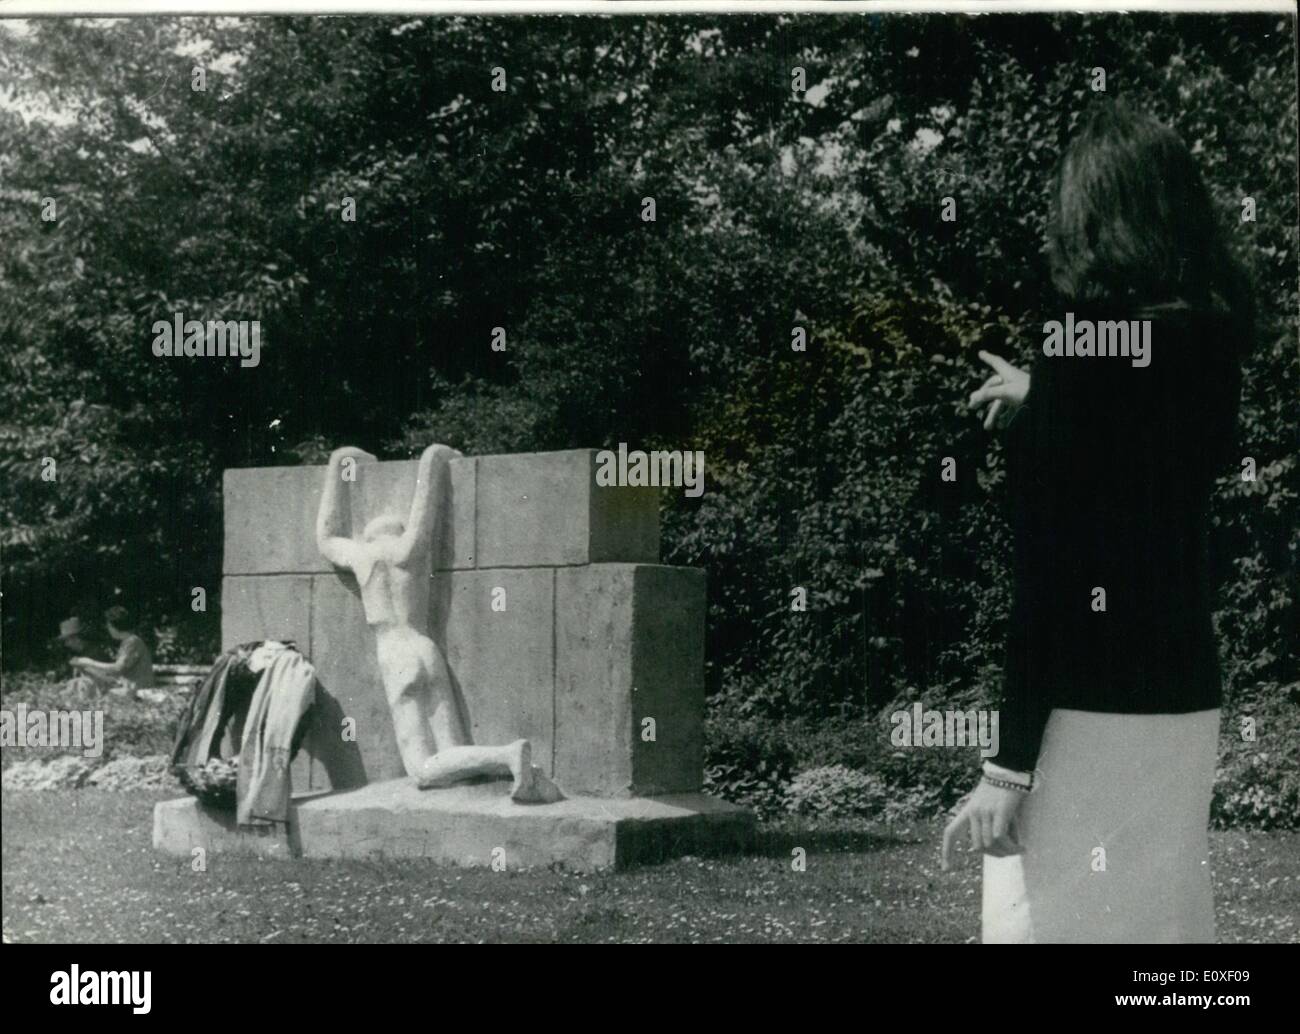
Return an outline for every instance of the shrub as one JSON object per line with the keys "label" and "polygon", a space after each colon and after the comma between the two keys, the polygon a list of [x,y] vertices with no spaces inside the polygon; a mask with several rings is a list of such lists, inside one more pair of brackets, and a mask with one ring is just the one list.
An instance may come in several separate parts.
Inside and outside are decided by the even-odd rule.
{"label": "shrub", "polygon": [[69,755],[64,755],[46,760],[31,758],[13,763],[5,767],[2,778],[3,788],[7,790],[38,790],[79,789],[85,787],[98,765],[97,759],[90,759]]}
{"label": "shrub", "polygon": [[[891,743],[889,715],[896,709],[910,706],[910,699],[902,697],[876,712],[855,717],[843,711],[821,719],[784,713],[779,701],[742,681],[711,700],[706,725],[706,791],[754,809],[764,817],[793,807],[801,814],[852,815],[877,817],[887,821],[913,821],[941,815],[979,779],[979,753],[972,749],[898,748]],[[982,706],[970,694],[929,694],[926,706],[967,708]],[[874,802],[868,809],[863,802],[868,798]]]}
{"label": "shrub", "polygon": [[[91,697],[67,688],[67,683],[54,672],[5,675],[3,706],[11,709],[24,702],[29,709],[102,711],[104,715],[102,757],[96,760],[101,762],[120,757],[144,757],[170,753],[177,722],[187,703],[187,698],[178,692],[168,696],[160,705],[107,694]],[[61,755],[81,756],[82,748],[73,746],[50,746],[4,750],[0,760],[6,767],[20,759],[49,758]]]}
{"label": "shrub", "polygon": [[878,776],[860,772],[842,765],[830,765],[803,771],[792,780],[785,792],[785,805],[787,810],[798,815],[815,818],[859,817],[870,818],[883,813],[887,802],[887,788]]}
{"label": "shrub", "polygon": [[759,816],[768,817],[784,809],[784,792],[794,765],[794,754],[784,741],[780,724],[759,713],[760,704],[740,693],[735,692],[710,699],[705,728],[705,750],[704,791],[736,804],[752,808]]}
{"label": "shrub", "polygon": [[[1220,757],[1212,800],[1211,821],[1216,828],[1247,827],[1269,829],[1300,829],[1300,755],[1295,746],[1300,740],[1300,682],[1282,688],[1267,684],[1259,687],[1251,696],[1226,711],[1220,738]],[[1242,718],[1254,718],[1254,742],[1242,739]]]}

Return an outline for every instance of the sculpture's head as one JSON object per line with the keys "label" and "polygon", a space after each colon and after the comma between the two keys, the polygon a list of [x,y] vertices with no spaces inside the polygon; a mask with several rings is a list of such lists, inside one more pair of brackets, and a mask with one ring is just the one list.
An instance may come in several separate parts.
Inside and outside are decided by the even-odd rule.
{"label": "sculpture's head", "polygon": [[401,521],[389,515],[382,515],[371,520],[365,527],[363,534],[364,541],[371,542],[380,538],[393,537],[399,537],[404,533],[405,527]]}

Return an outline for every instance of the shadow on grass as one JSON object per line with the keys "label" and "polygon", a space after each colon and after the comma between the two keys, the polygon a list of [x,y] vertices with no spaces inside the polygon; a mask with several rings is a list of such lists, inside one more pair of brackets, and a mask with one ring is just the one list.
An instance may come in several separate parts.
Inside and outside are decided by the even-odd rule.
{"label": "shadow on grass", "polygon": [[751,837],[746,837],[740,828],[731,826],[707,831],[692,826],[679,837],[620,845],[621,857],[617,867],[622,871],[658,866],[672,861],[705,858],[720,861],[742,862],[746,859],[788,859],[796,847],[810,854],[870,854],[915,847],[931,840],[924,827],[895,830],[863,820],[845,820],[821,822],[783,818],[775,822],[760,822]]}

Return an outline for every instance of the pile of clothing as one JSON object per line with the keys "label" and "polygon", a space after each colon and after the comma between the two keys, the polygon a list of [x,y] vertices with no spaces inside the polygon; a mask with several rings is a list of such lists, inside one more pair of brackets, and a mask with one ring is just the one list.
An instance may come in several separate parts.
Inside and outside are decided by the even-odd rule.
{"label": "pile of clothing", "polygon": [[287,822],[291,787],[289,766],[308,724],[304,720],[315,702],[317,683],[315,669],[291,642],[269,640],[240,644],[218,657],[181,717],[171,756],[173,771],[186,789],[208,805],[235,810],[238,824],[248,826]]}

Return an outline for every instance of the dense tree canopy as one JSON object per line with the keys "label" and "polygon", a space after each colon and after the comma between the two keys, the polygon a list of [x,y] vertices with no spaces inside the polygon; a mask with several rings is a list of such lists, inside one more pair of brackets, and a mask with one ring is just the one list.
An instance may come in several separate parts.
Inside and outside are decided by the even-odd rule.
{"label": "dense tree canopy", "polygon": [[[910,684],[982,691],[999,662],[1007,594],[1000,451],[960,404],[979,378],[978,346],[1026,359],[1050,293],[1041,246],[1049,171],[1078,119],[1097,98],[1092,68],[1106,69],[1106,96],[1123,96],[1173,124],[1199,157],[1235,251],[1256,280],[1261,320],[1243,391],[1243,441],[1260,474],[1252,483],[1225,469],[1215,504],[1224,589],[1219,626],[1234,685],[1296,677],[1297,345],[1295,23],[1273,15],[860,17],[388,18],[49,20],[0,27],[0,429],[7,664],[19,663],[71,608],[119,595],[212,645],[212,615],[190,614],[190,587],[219,585],[223,467],[313,462],[344,440],[392,457],[441,439],[473,452],[629,444],[705,450],[707,491],[701,500],[666,497],[666,560],[709,569],[711,686],[769,706],[813,713],[885,700]],[[154,358],[150,327],[170,315],[263,321],[261,365]],[[963,476],[950,485],[937,478],[941,457],[954,457]],[[808,588],[809,613],[791,618],[791,587]],[[809,330],[808,352],[791,351],[792,327]],[[58,461],[57,482],[42,481],[42,457]],[[940,220],[941,198],[956,200],[956,222]],[[506,351],[490,349],[492,327],[506,328]],[[1257,203],[1255,222],[1240,220],[1245,196]],[[656,199],[656,221],[641,220],[644,197]]]}

